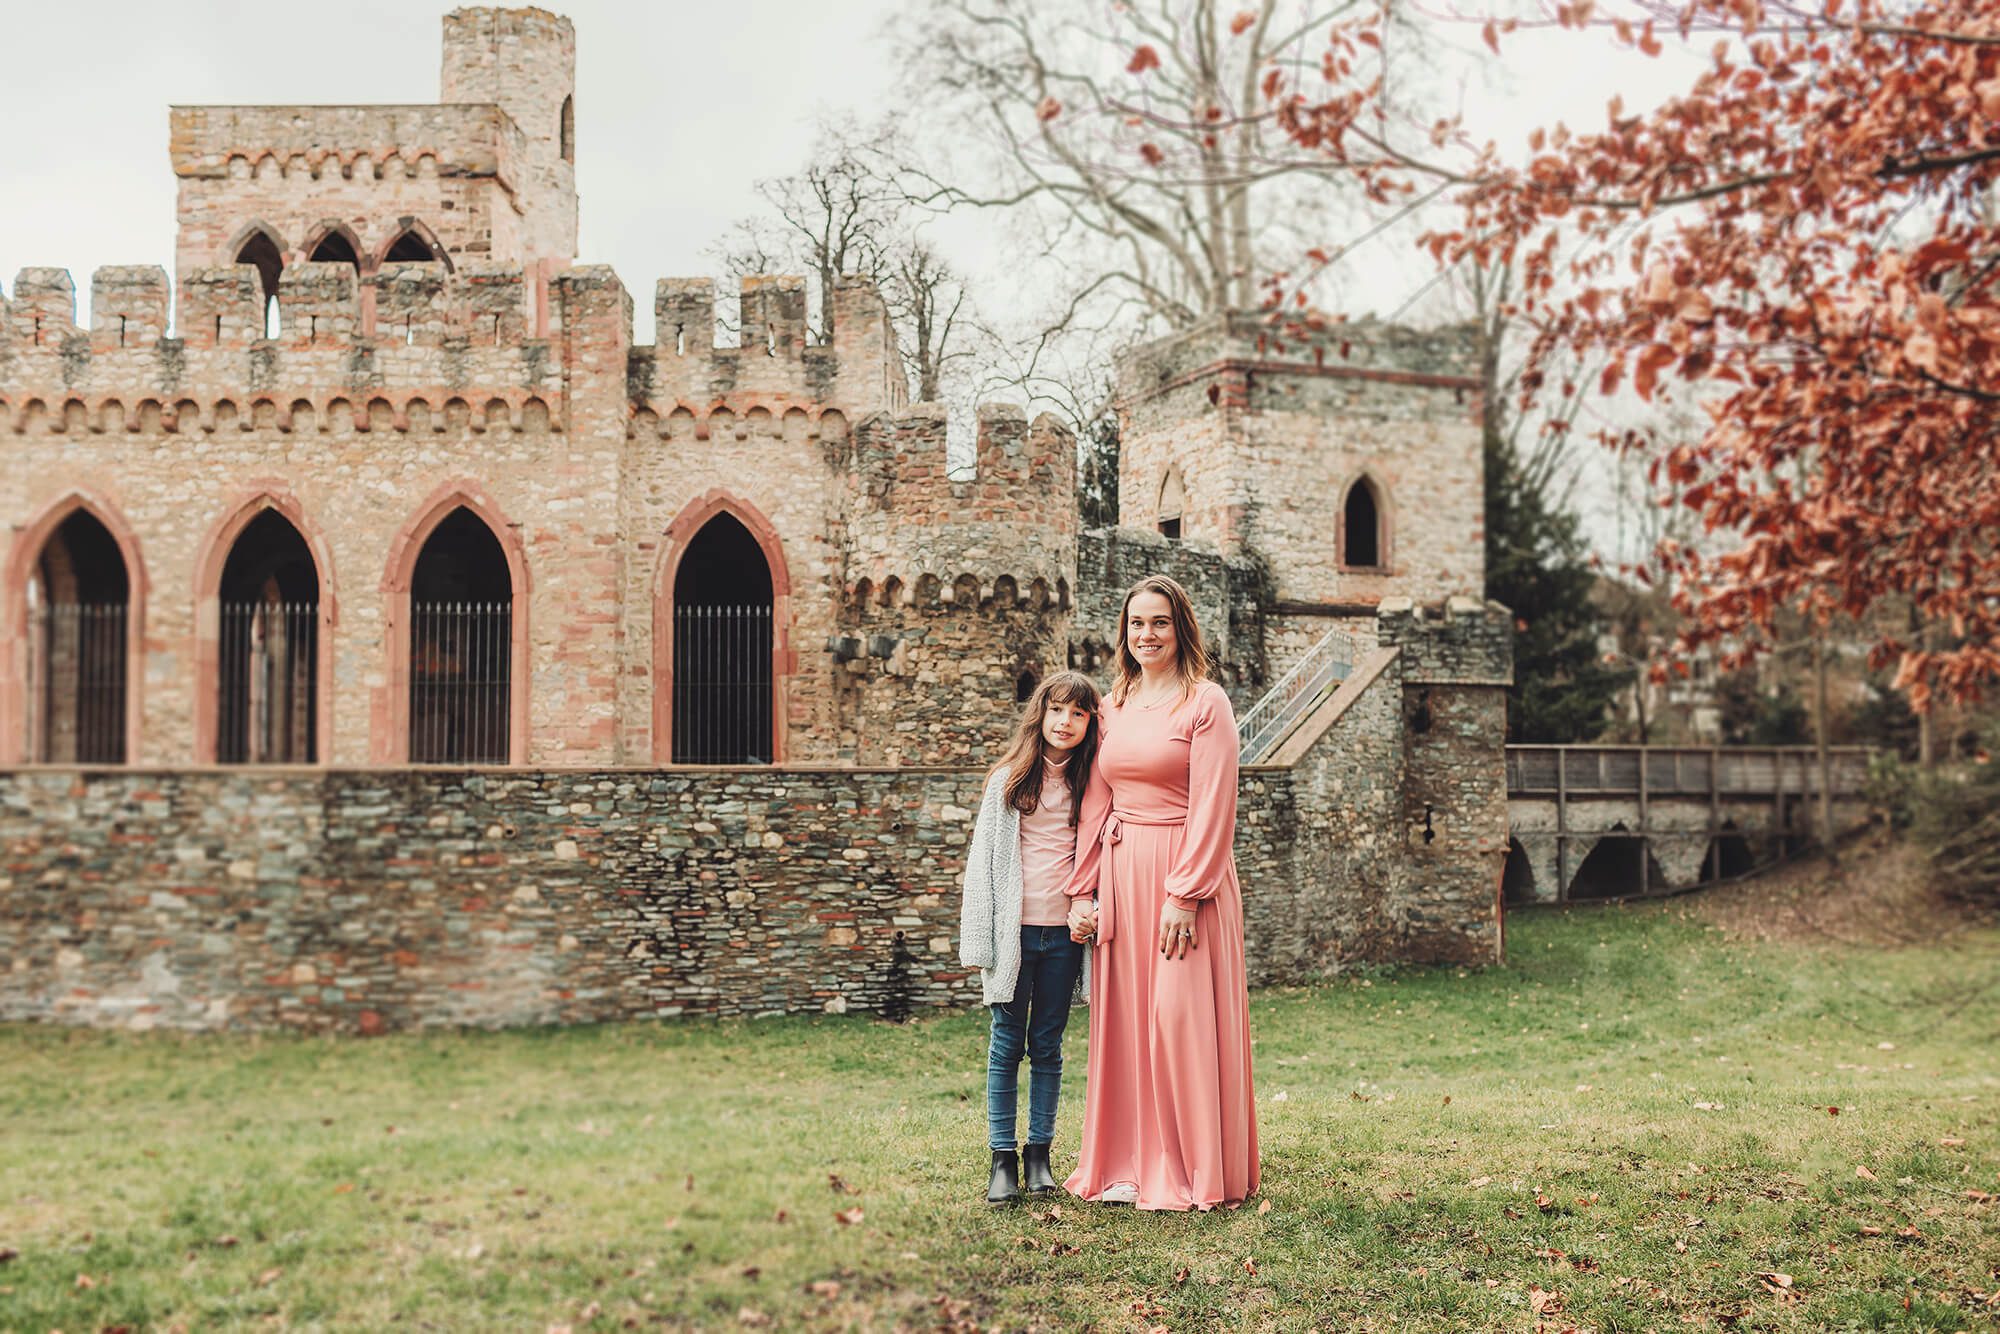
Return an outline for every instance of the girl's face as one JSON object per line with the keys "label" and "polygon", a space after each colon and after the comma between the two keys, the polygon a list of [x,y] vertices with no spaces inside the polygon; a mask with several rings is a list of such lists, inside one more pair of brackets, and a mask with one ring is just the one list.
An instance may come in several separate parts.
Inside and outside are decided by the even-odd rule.
{"label": "girl's face", "polygon": [[1126,609],[1125,634],[1128,648],[1143,670],[1170,669],[1177,660],[1178,649],[1170,603],[1163,594],[1147,590],[1131,598]]}
{"label": "girl's face", "polygon": [[1079,702],[1060,702],[1052,698],[1046,704],[1041,726],[1042,736],[1047,746],[1059,751],[1068,752],[1081,743],[1087,735],[1091,719],[1091,711]]}

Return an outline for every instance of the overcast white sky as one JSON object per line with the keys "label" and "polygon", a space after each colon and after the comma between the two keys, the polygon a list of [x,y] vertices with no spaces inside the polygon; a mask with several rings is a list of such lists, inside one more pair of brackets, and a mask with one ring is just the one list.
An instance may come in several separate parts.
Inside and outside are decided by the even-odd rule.
{"label": "overcast white sky", "polygon": [[[0,0],[10,116],[0,123],[0,288],[10,291],[21,266],[67,267],[86,306],[92,269],[105,264],[156,263],[171,270],[175,181],[166,158],[169,104],[426,102],[437,100],[442,14],[450,5],[368,0],[305,4],[292,0],[96,0],[67,4]],[[649,341],[654,280],[710,272],[704,251],[737,218],[756,209],[755,180],[794,171],[807,157],[818,116],[850,110],[871,119],[897,91],[892,25],[928,0],[737,0],[733,2],[579,0],[551,5],[573,18],[578,36],[577,175],[581,200],[580,261],[613,264],[636,299],[638,340]],[[1608,97],[1621,93],[1628,111],[1649,106],[1690,78],[1692,62],[1616,58],[1601,35],[1547,34],[1509,37],[1505,64],[1478,72],[1462,91],[1469,130],[1516,147],[1538,123],[1599,127]],[[1374,243],[1353,312],[1394,310],[1428,269],[1386,241]],[[961,269],[1005,292],[1008,269],[997,219],[953,224],[941,238]]]}
{"label": "overcast white sky", "polygon": [[[175,184],[166,157],[169,104],[425,102],[437,99],[442,4],[349,0],[345,3],[107,0],[78,4],[3,2],[0,6],[10,107],[36,109],[0,122],[0,288],[26,265],[66,266],[86,302],[91,271],[99,265],[154,262],[171,269]],[[756,204],[754,181],[796,169],[810,149],[816,115],[847,110],[871,115],[898,78],[887,33],[896,17],[926,0],[742,0],[737,3],[576,1],[552,6],[571,16],[578,32],[578,178],[581,201],[580,260],[616,266],[649,326],[652,286],[658,277],[706,273],[703,249]],[[1507,144],[1554,118],[1595,127],[1611,92],[1623,91],[1628,107],[1653,101],[1670,82],[1652,62],[1608,60],[1602,36],[1511,37],[1505,77],[1465,90],[1469,129]],[[980,231],[954,227],[953,243],[980,247]],[[960,263],[976,271],[986,256],[968,253]]]}

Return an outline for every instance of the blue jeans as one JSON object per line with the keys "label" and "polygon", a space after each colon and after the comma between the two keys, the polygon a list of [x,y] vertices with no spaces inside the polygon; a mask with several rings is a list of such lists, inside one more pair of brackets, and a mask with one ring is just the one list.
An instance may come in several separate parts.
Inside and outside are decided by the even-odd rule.
{"label": "blue jeans", "polygon": [[1053,1141],[1061,1081],[1063,1038],[1085,947],[1069,938],[1068,926],[1022,926],[1021,931],[1021,967],[1011,1003],[992,1006],[987,1089],[990,1150],[1011,1151],[1019,1147],[1016,1141],[1018,1068],[1025,1051],[1031,1066],[1028,1143],[1046,1146]]}

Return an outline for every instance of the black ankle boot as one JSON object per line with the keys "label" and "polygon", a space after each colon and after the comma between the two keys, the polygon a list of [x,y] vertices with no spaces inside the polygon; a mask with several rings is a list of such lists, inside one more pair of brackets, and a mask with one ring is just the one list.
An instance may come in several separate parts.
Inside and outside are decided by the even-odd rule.
{"label": "black ankle boot", "polygon": [[1026,1189],[1030,1194],[1039,1195],[1051,1193],[1057,1188],[1050,1169],[1050,1144],[1028,1144],[1021,1155]]}
{"label": "black ankle boot", "polygon": [[987,1199],[989,1203],[1000,1204],[1014,1201],[1019,1196],[1019,1183],[1016,1153],[1010,1150],[993,1150],[992,1155],[992,1166]]}

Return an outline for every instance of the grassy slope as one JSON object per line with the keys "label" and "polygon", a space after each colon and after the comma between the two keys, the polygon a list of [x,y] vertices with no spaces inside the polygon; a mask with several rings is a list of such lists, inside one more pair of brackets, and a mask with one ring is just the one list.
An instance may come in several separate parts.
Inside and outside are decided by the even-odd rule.
{"label": "grassy slope", "polygon": [[[1505,969],[1385,974],[1253,997],[1267,1210],[1170,1217],[1070,1204],[994,1211],[983,1204],[983,1017],[970,1014],[894,1028],[864,1019],[647,1026],[346,1041],[0,1031],[0,1249],[0,1330],[264,1326],[491,1328],[710,1326],[965,1327],[1504,1329],[1558,1329],[1988,1329],[1993,1321],[1995,1207],[1966,1196],[2000,1189],[2000,934],[1893,952],[1728,943],[1673,905],[1514,918]],[[1084,1055],[1082,1019],[1072,1025],[1059,1168],[1074,1158]],[[1757,1270],[1791,1275],[1791,1301],[1768,1290]]]}

